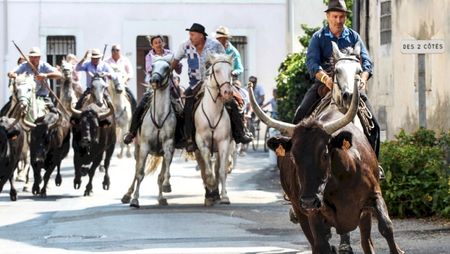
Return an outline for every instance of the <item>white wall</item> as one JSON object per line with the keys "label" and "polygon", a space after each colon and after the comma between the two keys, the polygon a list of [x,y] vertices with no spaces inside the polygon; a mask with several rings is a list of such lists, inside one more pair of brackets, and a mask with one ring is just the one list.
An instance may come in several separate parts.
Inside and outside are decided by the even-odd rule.
{"label": "white wall", "polygon": [[[184,30],[194,22],[204,24],[208,33],[213,36],[216,27],[223,25],[228,26],[233,34],[247,36],[248,42],[247,50],[248,56],[249,75],[257,75],[267,91],[275,85],[275,79],[279,65],[288,52],[284,41],[287,36],[287,8],[285,0],[252,1],[248,0],[211,1],[193,0],[170,0],[166,1],[138,0],[129,1],[111,0],[104,1],[86,0],[75,1],[71,0],[64,1],[44,0],[39,1],[23,0],[10,0],[8,11],[9,18],[8,31],[8,40],[15,40],[25,53],[31,46],[39,46],[44,54],[46,49],[46,36],[51,35],[76,35],[76,49],[78,57],[82,57],[86,49],[93,48],[103,48],[104,44],[121,43],[124,50],[135,66],[136,50],[136,36],[141,35],[161,33],[170,37],[170,47],[175,50],[180,43],[188,38],[188,33]],[[10,42],[8,46],[9,56],[6,60],[4,54],[0,54],[1,63],[7,63],[7,69],[11,70],[15,65],[18,53]],[[6,84],[7,80],[2,68],[0,83]],[[0,99],[3,103],[7,98],[2,91]],[[132,81],[131,89],[135,90],[135,82]]]}
{"label": "white wall", "polygon": [[442,54],[429,54],[425,55],[426,78],[427,127],[438,131],[450,129],[450,90],[448,74],[450,67],[450,15],[450,2],[437,0],[424,1],[420,0],[392,0],[392,43],[387,45],[380,45],[380,1],[371,1],[370,6],[371,17],[370,22],[370,52],[374,61],[374,76],[369,85],[369,96],[376,111],[382,107],[386,108],[386,116],[387,138],[392,138],[402,129],[409,131],[414,131],[419,127],[418,82],[418,57],[414,54],[402,54],[400,46],[402,40],[421,39],[436,39],[443,40],[446,45],[446,51]]}

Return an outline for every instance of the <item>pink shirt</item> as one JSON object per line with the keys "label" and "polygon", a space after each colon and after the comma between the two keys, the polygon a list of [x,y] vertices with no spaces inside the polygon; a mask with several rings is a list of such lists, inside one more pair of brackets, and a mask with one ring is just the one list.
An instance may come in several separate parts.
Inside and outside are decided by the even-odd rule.
{"label": "pink shirt", "polygon": [[[152,48],[146,56],[145,59],[145,63],[146,73],[149,74],[150,74],[152,70],[152,66],[153,60],[152,60],[154,56],[157,56],[154,50]],[[161,56],[165,56],[172,53],[171,51],[167,49],[163,49],[163,55]]]}
{"label": "pink shirt", "polygon": [[133,69],[131,63],[128,58],[127,58],[124,56],[120,56],[120,57],[116,62],[112,57],[105,61],[113,68],[117,67],[120,72],[122,73],[126,73],[128,77],[129,78],[133,78],[134,74]]}

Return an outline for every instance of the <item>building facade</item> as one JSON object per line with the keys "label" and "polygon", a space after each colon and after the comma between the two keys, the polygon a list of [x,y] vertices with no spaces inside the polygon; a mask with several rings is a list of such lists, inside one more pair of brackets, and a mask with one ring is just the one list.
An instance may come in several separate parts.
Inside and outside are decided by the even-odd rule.
{"label": "building facade", "polygon": [[[356,0],[354,9],[359,13],[359,18],[355,24],[367,45],[375,64],[373,77],[369,84],[369,96],[380,121],[383,132],[387,138],[391,139],[402,129],[413,131],[422,126],[439,131],[448,131],[450,127],[450,89],[447,72],[450,68],[450,15],[450,2],[438,0],[378,0],[374,1],[362,0]],[[418,42],[424,40],[431,41],[425,45],[426,50],[420,54],[416,54],[411,48],[414,43],[417,49]],[[434,47],[440,49],[434,51]]]}
{"label": "building facade", "polygon": [[[80,59],[87,49],[98,48],[102,50],[107,44],[106,57],[110,57],[110,45],[117,43],[122,45],[122,53],[128,57],[135,66],[136,76],[130,83],[131,90],[140,96],[143,90],[140,85],[144,76],[144,65],[143,57],[150,48],[146,36],[159,34],[166,37],[168,48],[176,51],[179,45],[189,37],[185,29],[195,22],[203,24],[206,28],[209,35],[213,36],[216,28],[221,25],[229,27],[233,36],[233,41],[241,52],[244,63],[245,72],[241,79],[246,81],[250,75],[256,75],[268,91],[275,86],[275,79],[279,65],[292,48],[290,41],[299,35],[299,31],[293,29],[293,22],[297,22],[299,13],[292,16],[291,9],[295,1],[285,0],[114,0],[3,0],[0,7],[2,32],[0,38],[3,45],[0,49],[0,59],[2,66],[0,73],[0,82],[3,86],[0,96],[0,102],[5,102],[9,96],[6,73],[14,67],[19,54],[10,41],[14,40],[26,53],[31,46],[40,46],[42,53],[42,59],[57,65],[66,53],[75,53]],[[320,14],[324,6],[321,1],[308,0],[308,6],[301,11],[306,14],[315,8]],[[182,85],[187,84],[186,67],[181,75]],[[320,24],[322,17],[309,21],[302,18],[302,22]]]}

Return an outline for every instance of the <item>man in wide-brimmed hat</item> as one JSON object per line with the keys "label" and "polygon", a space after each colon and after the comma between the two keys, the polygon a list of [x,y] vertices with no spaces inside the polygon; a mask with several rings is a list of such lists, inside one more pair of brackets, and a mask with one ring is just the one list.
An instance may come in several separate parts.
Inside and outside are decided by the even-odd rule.
{"label": "man in wide-brimmed hat", "polygon": [[[99,49],[95,48],[91,50],[87,50],[84,56],[78,63],[76,66],[76,71],[84,71],[87,73],[86,78],[86,89],[82,96],[79,99],[76,105],[76,108],[79,109],[81,108],[85,97],[89,94],[92,84],[92,76],[89,74],[101,74],[117,82],[118,82],[118,77],[109,65],[101,59],[103,55]],[[105,90],[105,98],[107,101],[111,100],[108,93],[106,88]],[[91,61],[86,61],[89,57]]]}
{"label": "man in wide-brimmed hat", "polygon": [[[62,78],[62,73],[56,68],[47,63],[40,60],[41,56],[41,50],[37,47],[32,47],[28,53],[28,58],[29,62],[23,62],[10,72],[8,74],[8,78],[15,78],[19,75],[24,73],[35,76],[36,86],[36,96],[43,99],[50,109],[54,109],[54,105],[52,101],[49,96],[49,91],[47,87],[44,83],[46,79],[57,79]],[[34,66],[38,73],[37,76],[33,71],[32,67],[30,65]]]}
{"label": "man in wide-brimmed hat", "polygon": [[[189,82],[189,86],[185,91],[185,96],[186,96],[184,109],[185,125],[185,137],[187,145],[185,150],[190,151],[195,151],[194,132],[195,132],[194,128],[193,113],[195,96],[194,91],[198,91],[199,85],[201,86],[206,78],[207,60],[208,55],[216,53],[225,54],[225,48],[216,40],[208,38],[203,25],[194,22],[191,27],[186,29],[189,33],[189,39],[180,45],[179,49],[176,53],[172,65],[174,69],[182,59],[187,57]],[[247,143],[251,142],[252,138],[245,130],[244,123],[240,118],[239,109],[234,99],[226,106],[231,119],[231,125],[234,139],[238,143]]]}
{"label": "man in wide-brimmed hat", "polygon": [[240,54],[239,52],[229,40],[231,37],[230,33],[228,28],[224,26],[219,26],[216,31],[215,36],[215,37],[223,46],[227,55],[232,55],[233,57],[233,68],[232,75],[236,77],[238,77],[243,71],[243,67]]}
{"label": "man in wide-brimmed hat", "polygon": [[362,69],[361,77],[360,90],[361,97],[365,102],[373,116],[374,127],[368,138],[377,156],[379,155],[380,135],[380,130],[371,106],[368,101],[367,96],[365,93],[367,81],[371,76],[373,65],[368,52],[359,34],[355,31],[345,26],[347,15],[350,11],[347,8],[344,0],[330,0],[327,8],[325,11],[328,24],[318,31],[313,35],[308,46],[306,64],[311,77],[315,78],[315,82],[307,92],[301,104],[297,109],[293,122],[298,123],[315,109],[313,107],[333,87],[334,66],[332,62],[332,41],[336,43],[341,51],[349,47],[354,48],[358,42],[361,48],[359,57]]}

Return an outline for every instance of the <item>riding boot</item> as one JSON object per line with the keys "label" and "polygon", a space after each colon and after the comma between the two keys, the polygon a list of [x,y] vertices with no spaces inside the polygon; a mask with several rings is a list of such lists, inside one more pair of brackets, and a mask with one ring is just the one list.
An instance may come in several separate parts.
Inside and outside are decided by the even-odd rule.
{"label": "riding boot", "polygon": [[319,92],[320,88],[325,85],[317,80],[309,89],[304,96],[302,101],[300,105],[296,110],[295,115],[293,121],[294,124],[297,124],[309,115],[314,109],[317,104],[321,99]]}
{"label": "riding boot", "polygon": [[245,144],[250,143],[253,139],[252,134],[248,132],[245,127],[245,120],[243,114],[242,115],[240,111],[237,102],[233,99],[226,103],[226,107],[229,115],[230,116],[230,120],[233,137],[236,143],[238,144],[240,143]]}
{"label": "riding boot", "polygon": [[131,105],[131,109],[132,111],[130,112],[134,112],[135,111],[137,106],[137,102],[136,99],[131,91],[127,85],[125,88],[126,93]]}
{"label": "riding boot", "polygon": [[184,139],[186,143],[186,151],[189,152],[194,152],[196,148],[195,140],[194,139],[195,127],[194,122],[193,115],[195,100],[195,96],[193,93],[192,89],[189,87],[185,92],[186,97],[185,101],[184,110],[184,135],[185,135]]}
{"label": "riding boot", "polygon": [[136,109],[132,115],[131,123],[129,128],[129,132],[124,136],[124,140],[123,140],[125,144],[129,144],[132,142],[134,138],[137,134],[137,132],[140,127],[142,123],[143,117],[146,111],[152,100],[153,91],[154,90],[150,89],[143,95],[143,97]]}
{"label": "riding boot", "polygon": [[10,96],[9,101],[4,105],[0,111],[0,116],[7,116],[7,114],[11,107],[12,103],[12,96]]}

